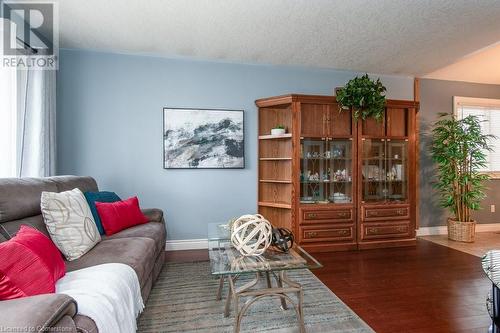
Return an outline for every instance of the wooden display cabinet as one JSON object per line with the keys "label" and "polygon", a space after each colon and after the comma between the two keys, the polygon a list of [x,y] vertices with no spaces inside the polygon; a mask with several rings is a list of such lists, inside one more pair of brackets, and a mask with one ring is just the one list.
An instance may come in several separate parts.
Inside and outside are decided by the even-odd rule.
{"label": "wooden display cabinet", "polygon": [[372,119],[359,122],[358,144],[359,148],[358,181],[358,192],[360,217],[358,221],[358,248],[362,249],[410,245],[414,245],[416,241],[416,179],[417,175],[416,164],[416,119],[418,108],[418,103],[407,101],[394,101],[388,100],[384,120],[378,123]]}
{"label": "wooden display cabinet", "polygon": [[[256,100],[259,110],[259,172],[258,206],[260,214],[264,215],[274,225],[291,229],[300,245],[311,251],[324,251],[347,250],[415,244],[416,182],[415,155],[415,118],[419,103],[389,100],[387,104],[386,113],[382,123],[371,120],[353,122],[350,111],[340,111],[334,96],[286,95]],[[272,136],[269,131],[277,125],[285,125],[287,133],[281,136]]]}

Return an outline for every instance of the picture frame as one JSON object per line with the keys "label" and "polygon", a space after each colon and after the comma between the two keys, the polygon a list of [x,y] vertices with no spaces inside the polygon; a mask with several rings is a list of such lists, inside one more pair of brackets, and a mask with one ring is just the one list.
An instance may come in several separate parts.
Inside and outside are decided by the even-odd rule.
{"label": "picture frame", "polygon": [[220,109],[180,108],[163,107],[163,168],[168,169],[245,169],[244,138],[244,110]]}

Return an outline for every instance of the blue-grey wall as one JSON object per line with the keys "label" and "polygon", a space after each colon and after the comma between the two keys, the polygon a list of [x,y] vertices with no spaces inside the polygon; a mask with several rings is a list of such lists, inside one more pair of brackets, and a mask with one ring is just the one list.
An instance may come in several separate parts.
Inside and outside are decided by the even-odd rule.
{"label": "blue-grey wall", "polygon": [[[58,174],[93,175],[102,189],[116,191],[122,198],[138,194],[142,207],[160,207],[166,212],[168,239],[189,239],[206,238],[206,223],[213,221],[225,221],[234,216],[256,211],[257,187],[257,114],[254,101],[259,98],[291,93],[332,94],[333,89],[344,84],[357,73],[352,72],[281,66],[234,64],[72,50],[61,50],[57,100],[58,170]],[[242,170],[166,170],[162,168],[162,110],[164,106],[179,107],[245,109],[245,148],[246,168]],[[413,99],[413,79],[408,77],[380,76],[388,90],[387,97],[395,99]]]}
{"label": "blue-grey wall", "polygon": [[[453,109],[453,96],[459,96],[483,98],[493,98],[500,99],[500,85],[482,84],[442,80],[422,79],[420,83],[420,153],[420,226],[431,226],[446,225],[446,219],[449,213],[438,206],[438,198],[431,184],[435,179],[435,172],[433,163],[429,153],[429,147],[431,143],[430,129],[437,119],[438,112],[451,112]],[[500,222],[500,180],[490,180],[488,184],[487,198],[482,203],[482,209],[474,214],[475,219],[480,223],[496,223]],[[496,204],[496,213],[490,213],[490,204]]]}

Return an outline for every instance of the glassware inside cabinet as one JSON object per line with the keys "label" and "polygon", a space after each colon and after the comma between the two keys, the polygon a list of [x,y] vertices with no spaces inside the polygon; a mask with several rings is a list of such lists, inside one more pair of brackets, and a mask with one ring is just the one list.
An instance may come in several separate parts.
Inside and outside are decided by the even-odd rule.
{"label": "glassware inside cabinet", "polygon": [[326,178],[328,181],[327,191],[328,201],[332,203],[352,203],[352,172],[353,168],[352,161],[352,140],[340,139],[329,139],[327,142]]}
{"label": "glassware inside cabinet", "polygon": [[386,167],[385,154],[385,140],[381,139],[362,139],[362,200],[365,201],[379,201],[384,200],[387,192],[385,184],[385,171]]}
{"label": "glassware inside cabinet", "polygon": [[387,200],[394,201],[403,201],[407,200],[408,194],[408,171],[407,167],[408,163],[407,159],[408,157],[408,144],[407,140],[387,140],[386,146],[387,156],[387,169],[386,173],[387,185]]}
{"label": "glassware inside cabinet", "polygon": [[324,139],[311,139],[307,138],[301,140],[301,153],[300,190],[300,203],[324,203],[328,202],[327,199],[325,181],[328,177],[325,166],[325,160],[327,156],[325,141]]}
{"label": "glassware inside cabinet", "polygon": [[363,139],[362,150],[362,200],[367,202],[384,201],[399,202],[408,200],[408,142],[404,140],[380,139],[367,139]]}

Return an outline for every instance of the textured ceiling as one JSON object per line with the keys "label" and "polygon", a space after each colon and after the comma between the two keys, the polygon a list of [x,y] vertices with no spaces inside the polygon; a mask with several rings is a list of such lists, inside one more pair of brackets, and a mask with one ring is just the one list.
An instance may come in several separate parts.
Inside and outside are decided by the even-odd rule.
{"label": "textured ceiling", "polygon": [[499,43],[465,57],[457,62],[431,73],[425,76],[425,78],[429,78],[445,80],[462,81],[482,83],[495,84],[500,85],[500,43]]}
{"label": "textured ceiling", "polygon": [[500,41],[500,0],[492,0],[327,0],[131,0],[59,0],[61,47],[164,55],[171,57],[188,57],[236,62],[313,66],[388,74],[422,75],[451,64],[469,53]]}

